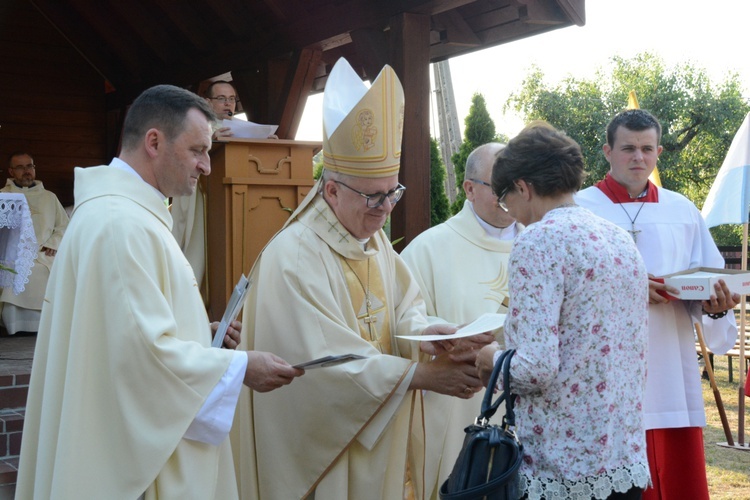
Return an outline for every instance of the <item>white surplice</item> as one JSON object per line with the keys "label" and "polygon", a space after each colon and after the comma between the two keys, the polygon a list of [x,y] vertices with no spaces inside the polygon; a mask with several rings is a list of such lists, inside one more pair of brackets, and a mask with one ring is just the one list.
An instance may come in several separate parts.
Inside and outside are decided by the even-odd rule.
{"label": "white surplice", "polygon": [[[683,195],[658,187],[658,203],[613,203],[599,188],[591,187],[578,193],[575,198],[577,203],[630,232],[635,227],[638,248],[650,274],[657,277],[700,266],[723,268],[724,262],[697,208]],[[666,304],[650,305],[649,326],[648,370],[644,408],[646,429],[655,429],[705,426],[705,416],[700,377],[695,350],[694,323],[702,321],[700,301],[671,301]],[[733,346],[736,338],[736,324],[733,329],[734,317],[731,313],[724,318],[713,321],[714,327],[706,330],[706,342],[714,353],[723,353]]]}

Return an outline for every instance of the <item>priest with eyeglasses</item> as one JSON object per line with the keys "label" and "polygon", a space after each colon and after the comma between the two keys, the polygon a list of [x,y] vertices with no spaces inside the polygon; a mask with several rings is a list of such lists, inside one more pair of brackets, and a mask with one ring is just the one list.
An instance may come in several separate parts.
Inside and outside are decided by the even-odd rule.
{"label": "priest with eyeglasses", "polygon": [[368,90],[346,60],[340,59],[329,76],[324,97],[324,172],[310,193],[261,254],[250,276],[254,283],[244,306],[244,349],[268,348],[296,364],[326,356],[354,354],[364,359],[313,370],[304,377],[305,382],[273,396],[243,392],[234,429],[235,463],[242,498],[284,499],[297,498],[355,498],[384,499],[407,498],[421,482],[420,450],[410,444],[409,432],[413,411],[421,402],[423,389],[468,399],[482,386],[471,363],[477,348],[493,340],[487,332],[452,344],[408,341],[399,335],[455,333],[455,325],[429,325],[419,288],[382,229],[393,208],[407,190],[398,182],[403,115],[403,91],[394,71],[386,65]]}

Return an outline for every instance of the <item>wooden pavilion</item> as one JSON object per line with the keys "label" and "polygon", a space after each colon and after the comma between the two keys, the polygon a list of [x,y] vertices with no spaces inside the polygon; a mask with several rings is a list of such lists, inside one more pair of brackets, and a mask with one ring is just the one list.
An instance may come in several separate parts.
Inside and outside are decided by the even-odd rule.
{"label": "wooden pavilion", "polygon": [[[106,164],[117,154],[122,123],[129,104],[141,92],[154,84],[169,83],[199,92],[208,81],[230,73],[252,121],[279,124],[280,144],[294,138],[308,95],[323,91],[328,74],[338,57],[346,57],[364,80],[374,77],[386,62],[394,67],[403,84],[406,100],[401,180],[410,189],[392,216],[392,237],[408,241],[430,225],[429,180],[429,63],[567,26],[585,24],[584,0],[65,0],[0,0],[0,157],[4,161],[13,151],[26,151],[34,156],[38,178],[67,205],[73,204],[73,167]],[[18,363],[0,362],[0,421],[5,426],[0,429],[0,460],[0,496],[12,490],[15,479],[34,338],[13,339]],[[230,261],[229,251],[220,246],[214,261]],[[7,169],[0,168],[3,185]]]}
{"label": "wooden pavilion", "polygon": [[279,124],[279,138],[293,139],[308,95],[323,91],[328,73],[338,57],[346,57],[363,78],[372,78],[386,62],[395,68],[406,90],[406,121],[404,129],[402,181],[410,190],[393,215],[392,237],[404,236],[406,242],[429,226],[429,63],[567,26],[585,24],[584,0],[250,0],[0,0],[0,155],[5,159],[12,151],[25,150],[34,155],[40,179],[67,205],[72,204],[73,167],[107,163],[117,152],[121,124],[128,104],[146,87],[165,82],[198,91],[205,82],[229,71],[252,121]]}

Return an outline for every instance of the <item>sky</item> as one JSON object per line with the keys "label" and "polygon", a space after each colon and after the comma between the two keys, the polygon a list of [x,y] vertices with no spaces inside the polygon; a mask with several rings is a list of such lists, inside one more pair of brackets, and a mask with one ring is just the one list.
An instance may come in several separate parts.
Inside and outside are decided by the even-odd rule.
{"label": "sky", "polygon": [[[745,97],[750,99],[750,46],[747,39],[750,1],[740,0],[586,0],[586,23],[584,27],[572,26],[450,59],[450,66],[458,117],[463,134],[463,121],[469,111],[472,95],[477,92],[483,95],[497,131],[512,137],[524,126],[521,118],[513,113],[503,115],[503,107],[512,92],[519,90],[533,63],[543,71],[547,83],[553,84],[569,76],[592,78],[598,68],[607,67],[612,56],[631,58],[642,52],[649,51],[661,57],[669,68],[689,62],[706,70],[714,84],[722,81],[730,71],[738,73],[743,83]],[[296,139],[322,141],[321,122],[322,93],[309,98]],[[437,125],[433,116],[432,122],[433,136],[438,136]]]}

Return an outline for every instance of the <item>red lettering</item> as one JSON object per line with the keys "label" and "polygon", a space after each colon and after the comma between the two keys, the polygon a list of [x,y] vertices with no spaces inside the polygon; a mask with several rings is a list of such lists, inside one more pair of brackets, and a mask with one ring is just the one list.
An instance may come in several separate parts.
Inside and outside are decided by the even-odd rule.
{"label": "red lettering", "polygon": [[681,290],[698,291],[704,291],[704,286],[700,285],[683,285]]}

